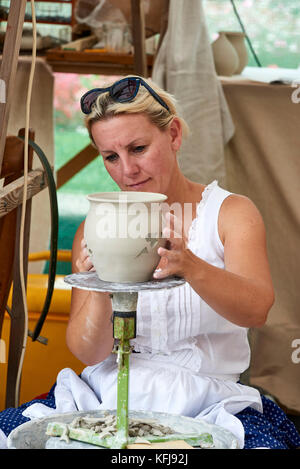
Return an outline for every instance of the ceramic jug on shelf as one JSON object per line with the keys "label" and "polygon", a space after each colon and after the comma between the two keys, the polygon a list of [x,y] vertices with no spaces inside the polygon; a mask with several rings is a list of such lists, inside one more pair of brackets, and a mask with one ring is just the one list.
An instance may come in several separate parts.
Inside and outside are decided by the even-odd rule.
{"label": "ceramic jug on shelf", "polygon": [[237,68],[234,73],[235,74],[240,74],[248,63],[249,58],[248,57],[248,53],[247,48],[245,42],[245,35],[243,32],[227,31],[222,31],[219,33],[225,34],[226,37],[230,42],[235,49],[237,53],[239,60],[239,64]]}
{"label": "ceramic jug on shelf", "polygon": [[236,50],[229,40],[224,32],[219,32],[219,36],[212,44],[212,49],[215,66],[217,74],[221,76],[232,76],[236,71],[239,67],[239,59]]}

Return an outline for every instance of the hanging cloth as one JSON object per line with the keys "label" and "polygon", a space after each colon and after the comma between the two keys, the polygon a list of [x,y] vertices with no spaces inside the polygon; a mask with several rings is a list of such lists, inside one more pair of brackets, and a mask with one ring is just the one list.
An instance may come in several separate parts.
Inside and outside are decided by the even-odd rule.
{"label": "hanging cloth", "polygon": [[188,139],[184,140],[178,158],[181,169],[186,176],[193,181],[207,184],[216,178],[222,187],[226,187],[226,180],[224,154],[224,147],[234,134],[234,127],[221,85],[215,70],[214,62],[202,4],[202,0],[190,0],[186,2],[179,0],[171,0],[169,4],[168,27],[160,47],[153,67],[152,80],[167,91],[175,96],[178,102],[181,116],[185,119],[190,128],[191,134]]}

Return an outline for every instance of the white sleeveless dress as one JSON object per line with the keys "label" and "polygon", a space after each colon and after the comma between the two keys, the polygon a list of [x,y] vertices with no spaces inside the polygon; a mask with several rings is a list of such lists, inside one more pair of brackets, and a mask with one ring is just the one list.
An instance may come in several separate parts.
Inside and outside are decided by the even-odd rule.
{"label": "white sleeveless dress", "polygon": [[[130,355],[130,372],[129,409],[136,410],[167,412],[188,416],[204,418],[208,422],[221,425],[234,433],[243,448],[244,432],[241,422],[233,415],[250,406],[262,412],[262,405],[260,395],[256,389],[238,383],[240,374],[249,367],[250,353],[246,328],[240,327],[219,316],[187,283],[174,289],[139,293],[137,312],[137,338],[131,341],[136,352]],[[79,378],[71,369],[66,368],[59,373],[55,390],[56,412],[65,412],[75,410],[110,409],[116,408],[117,396],[117,375],[116,354],[111,354],[105,361],[93,366],[86,367]],[[197,215],[190,228],[188,246],[195,255],[215,266],[224,269],[224,249],[218,234],[218,215],[222,203],[231,193],[219,187],[216,180],[205,188],[197,208]],[[26,416],[39,416],[43,411],[41,405],[35,410],[29,407],[26,411]],[[54,411],[47,409],[46,414]]]}

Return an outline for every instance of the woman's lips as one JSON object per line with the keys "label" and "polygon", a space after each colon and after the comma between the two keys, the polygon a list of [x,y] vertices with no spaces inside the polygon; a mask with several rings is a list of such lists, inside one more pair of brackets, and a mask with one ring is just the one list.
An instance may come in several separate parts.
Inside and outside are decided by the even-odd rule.
{"label": "woman's lips", "polygon": [[128,187],[132,188],[136,189],[134,188],[139,188],[141,187],[148,182],[151,178],[149,178],[145,180],[135,184],[128,185]]}

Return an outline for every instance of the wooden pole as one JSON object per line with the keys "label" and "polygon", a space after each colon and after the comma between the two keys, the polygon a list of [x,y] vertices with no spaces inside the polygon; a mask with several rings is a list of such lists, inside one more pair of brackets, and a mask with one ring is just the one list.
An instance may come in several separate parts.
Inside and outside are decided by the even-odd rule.
{"label": "wooden pole", "polygon": [[164,6],[162,10],[161,16],[160,31],[160,35],[157,47],[155,54],[155,60],[162,43],[162,42],[168,28],[168,24],[169,6],[169,0],[167,0],[164,4]]}
{"label": "wooden pole", "polygon": [[63,166],[57,171],[56,175],[57,179],[57,183],[56,187],[58,189],[67,182],[80,171],[88,164],[92,161],[99,155],[99,151],[94,148],[94,147],[90,144],[87,146],[77,154]]}
{"label": "wooden pole", "polygon": [[[5,408],[14,407],[19,406],[20,383],[17,383],[17,377],[19,370],[20,362],[23,346],[24,334],[28,332],[25,329],[25,311],[21,291],[21,274],[19,266],[19,259],[20,253],[19,249],[20,237],[20,232],[22,205],[17,206],[17,222],[15,244],[14,277],[13,282],[13,291],[12,300],[10,333],[8,359],[6,390],[6,397]],[[24,267],[23,271],[25,280],[25,287],[27,283],[28,259],[31,211],[32,199],[26,201],[26,209],[24,239],[23,261]]]}
{"label": "wooden pole", "polygon": [[0,173],[1,171],[5,142],[7,133],[8,121],[10,108],[18,62],[25,12],[27,0],[12,0],[8,15],[7,26],[4,43],[0,73],[1,100],[0,101]]}
{"label": "wooden pole", "polygon": [[[13,272],[13,291],[12,298],[11,321],[8,359],[6,393],[6,408],[19,406],[19,395],[20,387],[17,379],[19,371],[19,367],[22,366],[21,359],[22,352],[24,345],[24,333],[27,337],[27,330],[25,330],[26,322],[26,311],[23,303],[21,281],[20,262],[20,239],[21,233],[22,205],[18,205],[17,209],[15,233],[10,233],[15,239],[15,250]],[[28,258],[31,211],[32,199],[26,200],[26,211],[24,231],[23,254],[23,271],[25,283],[25,289],[27,282]],[[31,146],[28,150],[28,170],[32,170],[33,152]],[[34,140],[34,132],[30,128],[29,133],[29,139]],[[25,133],[25,129],[21,129],[17,136],[24,137]],[[24,149],[20,156],[24,166]],[[6,159],[9,159],[10,155],[6,155]]]}
{"label": "wooden pole", "polygon": [[143,7],[143,2],[140,0],[131,0],[132,29],[133,40],[134,50],[134,68],[135,74],[145,77],[149,76],[148,75],[147,62],[146,56],[145,39],[145,19]]}

